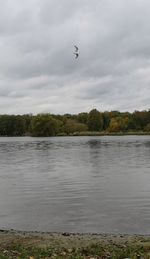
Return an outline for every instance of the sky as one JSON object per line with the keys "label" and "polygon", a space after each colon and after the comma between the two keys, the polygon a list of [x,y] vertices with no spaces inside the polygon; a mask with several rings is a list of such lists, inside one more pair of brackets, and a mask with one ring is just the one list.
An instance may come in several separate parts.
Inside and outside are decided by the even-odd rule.
{"label": "sky", "polygon": [[[108,111],[115,110],[132,112],[135,110],[148,110],[150,106],[150,0],[31,0],[0,0],[0,114],[31,114],[46,113],[63,114],[67,113],[76,114],[82,112],[88,112],[95,107],[100,111]],[[74,45],[79,46],[79,58],[75,59],[74,50]]]}

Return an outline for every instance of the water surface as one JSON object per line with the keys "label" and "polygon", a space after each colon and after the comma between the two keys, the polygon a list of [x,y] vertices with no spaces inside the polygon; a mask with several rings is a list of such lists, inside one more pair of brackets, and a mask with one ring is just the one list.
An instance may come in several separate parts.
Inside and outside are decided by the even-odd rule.
{"label": "water surface", "polygon": [[0,228],[9,229],[45,231],[66,232],[78,232],[133,233],[150,234],[150,136],[105,136],[103,137],[65,137],[43,138],[30,138],[26,137],[18,138],[0,138]]}

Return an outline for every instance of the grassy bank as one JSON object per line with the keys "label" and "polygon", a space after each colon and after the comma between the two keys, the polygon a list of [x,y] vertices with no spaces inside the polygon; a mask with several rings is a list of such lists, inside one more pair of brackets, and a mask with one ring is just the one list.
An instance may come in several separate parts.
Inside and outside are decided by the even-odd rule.
{"label": "grassy bank", "polygon": [[83,234],[85,235],[77,234],[57,234],[35,233],[29,233],[10,231],[0,231],[0,258],[6,259],[11,258],[27,258],[31,259],[38,258],[72,259],[103,259],[110,258],[114,259],[133,258],[141,258],[150,259],[150,236],[139,236],[135,235],[131,236],[127,235],[99,235]]}
{"label": "grassy bank", "polygon": [[150,135],[150,132],[137,131],[135,132],[115,132],[99,131],[101,132],[97,131],[87,131],[83,132],[78,132],[70,133],[69,135],[65,133],[60,133],[56,135],[59,136],[124,136],[128,135],[126,136],[131,135]]}

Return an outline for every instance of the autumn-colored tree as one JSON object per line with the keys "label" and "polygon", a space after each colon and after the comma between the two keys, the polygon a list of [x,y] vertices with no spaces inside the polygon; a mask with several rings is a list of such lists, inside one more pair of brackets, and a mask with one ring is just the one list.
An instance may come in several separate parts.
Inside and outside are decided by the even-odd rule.
{"label": "autumn-colored tree", "polygon": [[146,132],[150,132],[150,123],[149,123],[145,126],[144,131]]}
{"label": "autumn-colored tree", "polygon": [[110,132],[119,132],[120,130],[120,126],[116,119],[117,118],[112,118],[110,122],[109,129]]}
{"label": "autumn-colored tree", "polygon": [[128,117],[115,117],[117,118],[112,118],[110,122],[109,129],[110,132],[115,132],[126,131],[128,126]]}

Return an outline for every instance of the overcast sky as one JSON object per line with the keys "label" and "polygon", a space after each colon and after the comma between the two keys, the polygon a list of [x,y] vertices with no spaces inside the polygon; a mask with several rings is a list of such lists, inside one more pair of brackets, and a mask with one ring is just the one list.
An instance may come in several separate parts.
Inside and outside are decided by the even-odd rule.
{"label": "overcast sky", "polygon": [[[58,114],[70,113],[89,112],[92,108],[96,108],[101,111],[109,110],[129,111],[150,109],[150,0],[25,0],[0,0],[0,114],[19,114],[32,113],[34,114],[46,112]],[[80,54],[78,59],[75,59],[74,50],[74,44],[78,46]]]}

